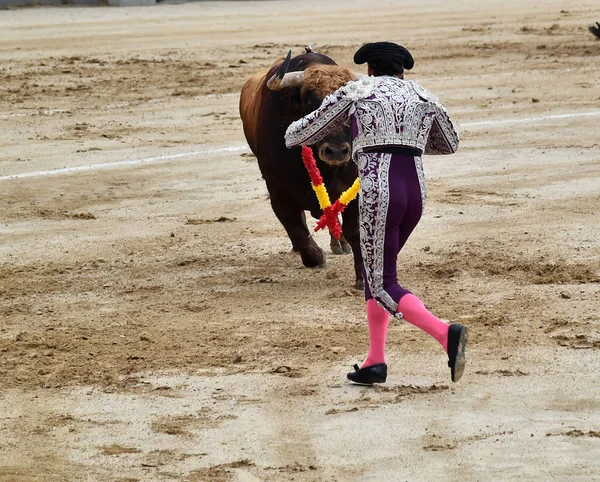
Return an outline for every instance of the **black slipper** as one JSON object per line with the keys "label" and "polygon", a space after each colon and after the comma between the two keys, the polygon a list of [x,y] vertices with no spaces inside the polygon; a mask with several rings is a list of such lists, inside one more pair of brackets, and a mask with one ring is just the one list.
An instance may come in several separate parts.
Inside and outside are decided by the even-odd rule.
{"label": "black slipper", "polygon": [[468,329],[460,324],[453,324],[449,326],[448,343],[448,354],[449,358],[448,365],[451,370],[451,380],[454,382],[458,382],[463,374],[466,363],[466,358],[465,351],[468,338]]}
{"label": "black slipper", "polygon": [[355,364],[354,367],[355,371],[347,374],[347,379],[357,384],[370,385],[377,383],[385,383],[387,376],[387,364],[381,363],[362,368]]}

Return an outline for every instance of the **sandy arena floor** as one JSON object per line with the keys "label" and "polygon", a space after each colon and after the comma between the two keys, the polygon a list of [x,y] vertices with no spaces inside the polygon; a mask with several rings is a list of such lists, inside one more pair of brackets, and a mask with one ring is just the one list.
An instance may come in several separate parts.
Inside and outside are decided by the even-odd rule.
{"label": "sandy arena floor", "polygon": [[[256,481],[600,480],[600,43],[586,29],[600,17],[597,1],[550,0],[358,2],[332,1],[206,2],[138,8],[41,8],[0,12],[0,481]],[[298,54],[306,44],[361,72],[351,61],[354,50],[364,42],[388,39],[407,45],[417,60],[409,75],[438,94],[460,126],[463,142],[457,155],[424,158],[430,196],[425,216],[399,260],[400,280],[441,317],[470,326],[469,368],[459,384],[451,384],[442,350],[424,334],[404,322],[394,321],[388,333],[389,383],[373,389],[348,385],[344,374],[366,354],[368,340],[362,294],[353,289],[352,257],[329,255],[326,269],[305,270],[272,212],[255,159],[248,153],[236,105],[243,81],[292,49]],[[328,236],[318,232],[317,239],[325,248]]]}

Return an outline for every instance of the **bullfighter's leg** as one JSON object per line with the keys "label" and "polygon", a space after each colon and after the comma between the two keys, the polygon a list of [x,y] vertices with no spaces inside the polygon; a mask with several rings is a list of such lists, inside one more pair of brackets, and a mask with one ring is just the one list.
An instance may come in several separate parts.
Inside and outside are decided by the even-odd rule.
{"label": "bullfighter's leg", "polygon": [[[402,170],[397,178],[393,176],[396,166],[411,161],[403,156],[392,163],[392,154],[370,153],[359,156],[359,169],[361,188],[359,200],[360,218],[361,251],[364,263],[365,278],[368,288],[364,291],[367,299],[373,298],[384,308],[392,314],[396,314],[399,299],[409,292],[398,284],[396,263],[398,254],[420,218],[421,212],[420,196],[418,206],[411,206],[415,214],[409,213],[409,194],[406,188],[409,183],[402,177]],[[393,180],[394,186],[392,190],[390,185]]]}
{"label": "bullfighter's leg", "polygon": [[[361,214],[361,232],[364,236],[361,242],[367,286],[365,290],[370,337],[370,347],[369,354],[362,367],[347,375],[350,380],[361,382],[370,380],[375,383],[385,381],[387,370],[384,354],[387,317],[383,315],[382,308],[425,331],[437,340],[447,353],[451,349],[450,359],[463,363],[458,372],[452,365],[452,381],[458,381],[464,367],[464,347],[466,343],[466,329],[460,325],[449,325],[432,315],[418,298],[399,285],[397,279],[397,256],[420,219],[423,201],[415,159],[409,156],[371,153],[359,156],[359,167],[361,182],[360,210]],[[380,305],[379,310],[369,306],[373,299]]]}
{"label": "bullfighter's leg", "polygon": [[269,189],[272,208],[277,217],[284,227],[292,243],[293,250],[300,254],[304,266],[309,267],[317,267],[322,266],[325,262],[325,256],[322,250],[314,240],[307,226],[304,211],[300,205],[287,193],[270,185]]}

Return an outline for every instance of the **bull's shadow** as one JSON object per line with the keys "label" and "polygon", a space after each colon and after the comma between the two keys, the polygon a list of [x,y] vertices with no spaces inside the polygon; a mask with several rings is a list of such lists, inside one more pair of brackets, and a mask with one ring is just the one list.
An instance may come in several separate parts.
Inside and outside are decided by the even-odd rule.
{"label": "bull's shadow", "polygon": [[[325,254],[312,237],[306,223],[305,210],[318,220],[322,212],[302,160],[300,147],[286,148],[284,137],[287,127],[293,122],[318,108],[325,97],[356,77],[351,71],[338,65],[330,58],[306,48],[306,52],[293,58],[289,54],[285,60],[279,60],[267,71],[260,72],[251,77],[243,86],[240,99],[240,113],[246,138],[250,148],[257,158],[260,169],[268,190],[272,209],[284,227],[292,243],[293,250],[300,254],[304,267],[319,267],[325,263]],[[343,124],[333,129],[326,137],[312,147],[319,168],[332,203],[347,189],[352,185],[358,174],[356,165],[351,160],[351,125]],[[339,243],[332,237],[331,250],[336,254],[352,252],[354,258],[355,288],[364,289],[362,274],[362,258],[359,239],[358,202],[352,200],[342,214],[342,238]]]}

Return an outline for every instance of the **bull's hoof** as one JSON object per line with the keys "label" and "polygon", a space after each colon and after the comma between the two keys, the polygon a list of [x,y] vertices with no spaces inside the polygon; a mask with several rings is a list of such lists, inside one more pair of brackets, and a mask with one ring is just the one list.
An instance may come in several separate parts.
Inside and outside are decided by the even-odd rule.
{"label": "bull's hoof", "polygon": [[337,242],[336,240],[335,244],[333,241],[330,245],[332,253],[336,255],[350,254],[352,253],[352,249],[350,245],[344,242]]}
{"label": "bull's hoof", "polygon": [[316,268],[324,266],[326,260],[324,252],[319,248],[312,248],[300,253],[303,265],[310,268]]}
{"label": "bull's hoof", "polygon": [[364,291],[365,287],[364,282],[361,278],[360,280],[356,280],[354,288],[358,290]]}
{"label": "bull's hoof", "polygon": [[339,242],[334,242],[336,243],[331,243],[330,248],[331,248],[331,252],[335,255],[341,255],[345,252],[343,248]]}
{"label": "bull's hoof", "polygon": [[352,254],[352,248],[351,246],[343,235],[337,240],[333,235],[330,235],[330,245],[332,253],[336,255],[347,254]]}

